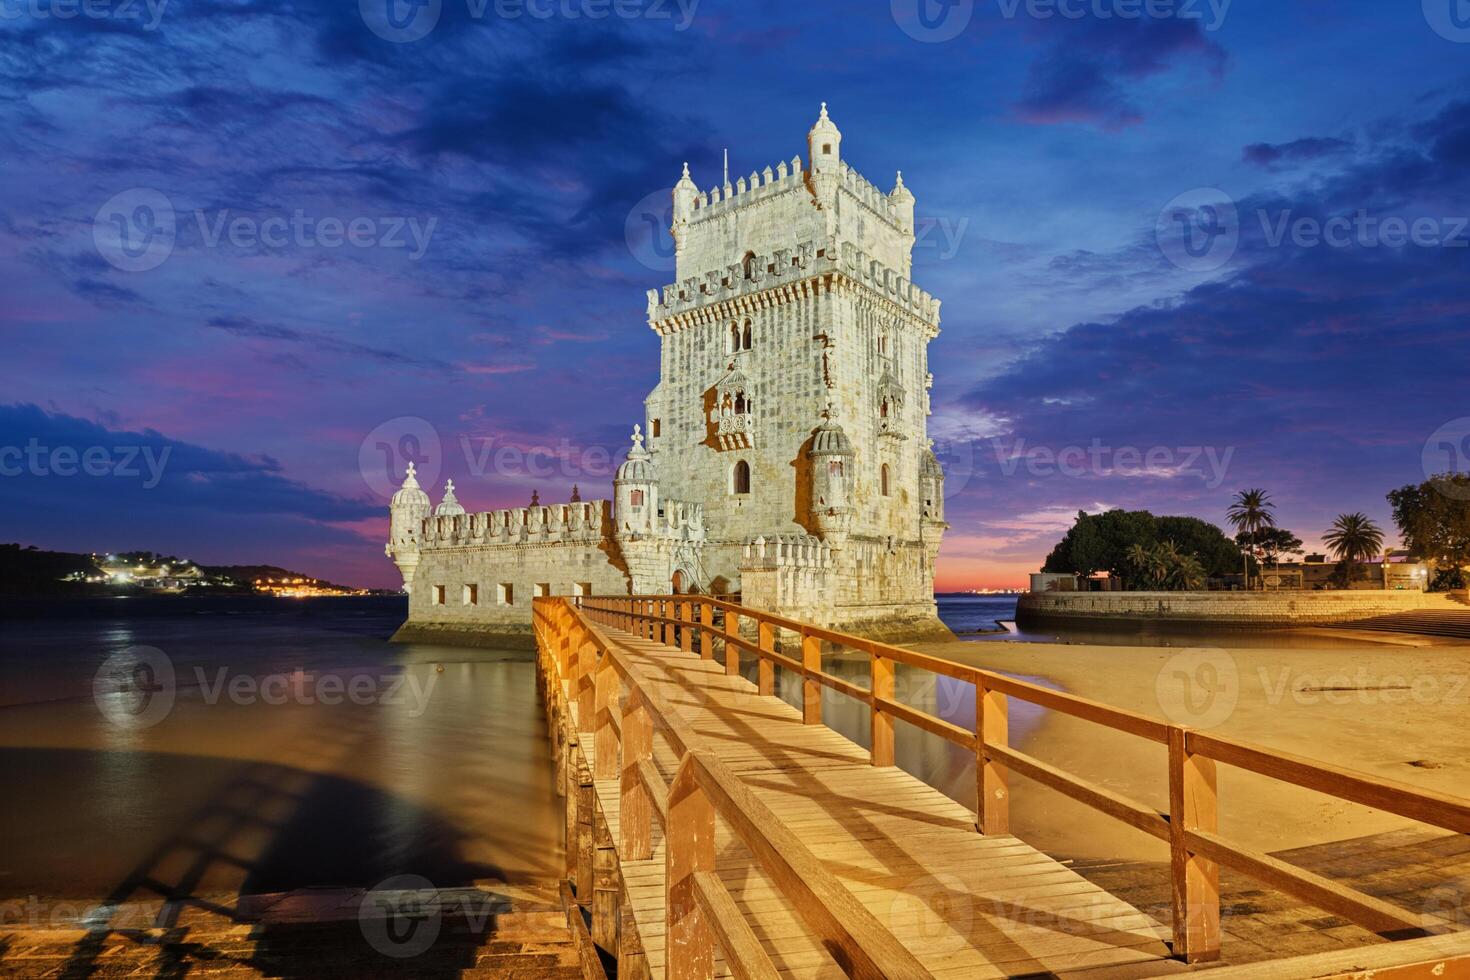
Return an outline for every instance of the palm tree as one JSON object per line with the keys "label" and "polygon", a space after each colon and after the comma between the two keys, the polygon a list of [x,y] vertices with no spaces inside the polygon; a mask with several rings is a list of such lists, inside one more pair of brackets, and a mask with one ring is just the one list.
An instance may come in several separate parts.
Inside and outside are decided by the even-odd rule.
{"label": "palm tree", "polygon": [[1267,492],[1259,487],[1238,492],[1227,512],[1227,519],[1239,533],[1250,534],[1251,546],[1243,560],[1247,588],[1249,588],[1249,558],[1256,552],[1256,536],[1263,529],[1275,527],[1275,518],[1271,512],[1275,506]]}
{"label": "palm tree", "polygon": [[1136,542],[1129,546],[1126,552],[1126,558],[1135,571],[1140,581],[1147,582],[1153,580],[1154,556],[1152,550],[1140,543]]}
{"label": "palm tree", "polygon": [[1360,512],[1343,514],[1337,517],[1323,539],[1339,560],[1347,564],[1347,583],[1350,588],[1357,563],[1379,554],[1382,548],[1384,533],[1370,518]]}

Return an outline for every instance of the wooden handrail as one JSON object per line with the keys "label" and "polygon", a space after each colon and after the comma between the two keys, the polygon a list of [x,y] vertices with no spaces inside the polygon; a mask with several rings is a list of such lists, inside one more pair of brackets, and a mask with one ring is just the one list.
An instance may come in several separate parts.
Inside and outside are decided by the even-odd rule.
{"label": "wooden handrail", "polygon": [[[1215,763],[1225,764],[1460,833],[1470,833],[1470,801],[1185,727],[1016,678],[704,596],[677,597],[587,597],[579,605],[590,615],[606,616],[652,638],[661,624],[668,638],[675,627],[683,643],[696,643],[706,657],[713,641],[722,642],[728,673],[737,673],[740,652],[756,656],[758,692],[773,695],[776,666],[802,679],[803,716],[810,724],[821,721],[819,688],[831,689],[870,707],[874,766],[893,766],[893,721],[903,721],[977,753],[978,826],[985,833],[1009,833],[1008,772],[1012,770],[1170,844],[1175,954],[1192,963],[1219,958],[1219,866],[1226,865],[1392,939],[1427,932],[1409,912],[1266,855],[1230,844],[1219,837]],[[1006,701],[1010,697],[1166,746],[1169,751],[1170,808],[1167,814],[1013,749],[1007,744]],[[900,664],[976,685],[976,723],[973,731],[896,700],[892,665]],[[868,690],[822,670],[821,649],[824,642],[869,655],[871,675]],[[800,637],[800,660],[777,649],[779,630]],[[667,601],[700,608],[677,620],[655,614]],[[742,617],[756,623],[756,643],[737,635]],[[724,626],[715,628],[715,611],[723,612]]]}
{"label": "wooden handrail", "polygon": [[[563,631],[574,634],[575,657],[544,659],[573,697],[587,691],[594,707],[597,759],[617,733],[621,763],[621,832],[626,860],[651,857],[651,818],[656,816],[664,827],[667,850],[668,977],[704,979],[712,975],[714,943],[718,942],[736,975],[764,980],[778,974],[714,870],[713,819],[716,812],[745,844],[794,909],[855,978],[932,978],[931,974],[849,891],[726,765],[702,746],[701,739],[658,693],[645,687],[628,657],[585,614],[599,610],[557,598],[539,598],[532,604],[563,612]],[[652,758],[653,721],[682,759],[673,783],[666,788]],[[681,633],[662,636],[687,652],[692,630],[703,629],[701,644],[716,636],[712,617],[692,616],[671,620]],[[539,646],[549,652],[556,643],[555,612],[533,612]],[[606,611],[624,622],[644,619],[630,604],[628,610]],[[612,701],[623,705],[622,725],[613,723]],[[614,692],[604,679],[616,675],[621,691]],[[573,669],[570,677],[562,673],[563,662]]]}

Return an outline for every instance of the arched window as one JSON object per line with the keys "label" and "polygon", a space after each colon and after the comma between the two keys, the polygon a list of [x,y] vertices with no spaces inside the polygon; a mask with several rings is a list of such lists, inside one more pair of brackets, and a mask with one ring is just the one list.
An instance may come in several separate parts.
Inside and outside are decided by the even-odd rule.
{"label": "arched window", "polygon": [[886,355],[888,352],[888,339],[886,334],[881,334],[878,339],[878,351],[880,355]]}
{"label": "arched window", "polygon": [[742,349],[747,351],[752,349],[752,323],[748,318],[744,323],[742,342],[743,340]]}
{"label": "arched window", "polygon": [[891,490],[890,479],[890,466],[886,463],[882,465],[880,475],[880,484],[881,494],[886,497],[890,495]]}
{"label": "arched window", "polygon": [[730,335],[728,349],[731,353],[737,352],[741,350],[741,336],[740,325],[737,323],[732,323],[730,327]]}
{"label": "arched window", "polygon": [[749,464],[744,459],[735,463],[732,469],[731,480],[731,492],[736,495],[745,495],[750,493],[751,479]]}
{"label": "arched window", "polygon": [[641,508],[644,503],[644,491],[640,489],[635,489],[630,492],[630,505],[634,508]]}
{"label": "arched window", "polygon": [[755,263],[755,253],[752,251],[748,251],[742,261],[743,273],[745,279],[749,280],[753,278],[753,271]]}
{"label": "arched window", "polygon": [[890,411],[890,402],[886,399],[881,403],[880,410],[880,417],[885,419],[889,417]]}
{"label": "arched window", "polygon": [[829,462],[829,475],[840,479],[843,475],[844,468],[842,460],[834,459]]}
{"label": "arched window", "polygon": [[737,393],[733,408],[735,414],[742,415],[747,413],[747,403],[744,392]]}

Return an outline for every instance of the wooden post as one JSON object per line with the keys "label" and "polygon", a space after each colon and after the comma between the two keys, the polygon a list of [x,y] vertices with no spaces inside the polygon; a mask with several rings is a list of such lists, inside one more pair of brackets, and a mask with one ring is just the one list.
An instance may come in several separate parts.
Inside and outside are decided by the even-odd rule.
{"label": "wooden post", "polygon": [[696,897],[694,875],[699,872],[715,872],[715,810],[695,778],[694,759],[686,756],[670,788],[666,850],[666,975],[669,980],[708,980],[713,977],[715,944],[715,935]]}
{"label": "wooden post", "polygon": [[[820,681],[810,676],[803,676],[803,722],[807,725],[817,725],[822,723],[822,685]],[[820,672],[822,668],[820,638],[803,633],[801,639],[803,670]]]}
{"label": "wooden post", "polygon": [[1191,753],[1188,748],[1189,729],[1171,725],[1168,731],[1172,903],[1173,907],[1173,953],[1188,963],[1215,961],[1220,957],[1219,865],[1189,851],[1184,836],[1187,829],[1214,833],[1218,828],[1216,766],[1213,760]]}
{"label": "wooden post", "polygon": [[624,860],[646,860],[652,857],[652,838],[651,834],[652,802],[642,782],[640,767],[643,761],[652,757],[653,726],[650,714],[637,687],[630,684],[623,706],[622,735],[622,768],[620,784],[620,828],[621,844]]}
{"label": "wooden post", "polygon": [[620,685],[620,679],[609,656],[605,656],[596,671],[595,684],[595,707],[594,778],[600,780],[616,779],[618,775],[618,746],[611,720],[611,712],[617,709],[615,702]]}
{"label": "wooden post", "polygon": [[692,603],[688,600],[683,600],[677,603],[679,611],[678,618],[681,622],[680,633],[680,647],[682,651],[688,653],[693,651],[694,629],[695,612]]}
{"label": "wooden post", "polygon": [[575,882],[578,904],[590,911],[592,904],[594,887],[596,794],[591,770],[584,754],[579,754],[578,762],[576,862]]}
{"label": "wooden post", "polygon": [[578,732],[593,732],[595,728],[595,676],[597,665],[597,646],[590,640],[585,640],[578,649],[577,657],[575,690],[578,704]]}
{"label": "wooden post", "polygon": [[616,849],[605,819],[596,821],[595,851],[593,869],[591,934],[594,944],[605,950],[616,950],[621,888]]}
{"label": "wooden post", "polygon": [[[758,666],[758,693],[762,695],[774,695],[774,663],[765,657],[761,657]],[[775,648],[774,627],[765,621],[758,621],[758,648],[763,651],[774,652]]]}
{"label": "wooden post", "polygon": [[[727,676],[737,676],[740,672],[740,646],[726,641],[724,645],[724,651],[726,672]],[[724,614],[724,632],[727,637],[739,638],[739,613],[730,608],[726,608]]]}
{"label": "wooden post", "polygon": [[672,622],[675,612],[675,604],[666,600],[658,600],[659,616],[665,621],[662,625],[662,643],[667,646],[676,646],[675,628]]}
{"label": "wooden post", "polygon": [[895,666],[892,660],[874,653],[870,662],[870,687],[874,700],[870,710],[871,726],[871,765],[881,767],[895,766],[894,731],[893,719],[877,702],[877,698],[893,699],[895,691]]}
{"label": "wooden post", "polygon": [[988,745],[1008,746],[1008,701],[1006,695],[987,688],[982,677],[977,675],[975,696],[976,702],[977,825],[982,834],[991,835],[1009,833],[1008,771],[1004,765],[988,758],[986,751]]}
{"label": "wooden post", "polygon": [[712,603],[705,601],[699,601],[698,605],[700,622],[701,626],[699,630],[699,644],[702,659],[709,660],[714,658],[713,630],[714,610]]}

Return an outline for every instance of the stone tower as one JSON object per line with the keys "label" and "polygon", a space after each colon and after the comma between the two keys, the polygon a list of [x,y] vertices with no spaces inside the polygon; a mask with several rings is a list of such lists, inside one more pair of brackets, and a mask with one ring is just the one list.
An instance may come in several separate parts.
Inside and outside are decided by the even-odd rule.
{"label": "stone tower", "polygon": [[701,191],[687,165],[672,190],[677,282],[648,294],[647,320],[660,341],[660,380],[645,401],[645,417],[615,478],[613,499],[553,504],[467,514],[450,483],[435,510],[410,472],[393,500],[389,553],[399,565],[410,595],[410,620],[401,636],[423,638],[504,631],[530,635],[530,598],[546,595],[737,593],[748,606],[871,635],[914,636],[941,630],[933,597],[934,565],[944,530],[943,475],[926,438],[929,397],[928,345],[939,333],[939,302],[911,282],[916,200],[899,174],[886,194],[848,165],[849,147],[825,106],[807,135],[806,153]]}
{"label": "stone tower", "polygon": [[649,296],[649,323],[661,340],[661,380],[645,402],[648,449],[664,491],[704,504],[707,539],[703,554],[707,588],[743,591],[746,601],[847,625],[862,616],[899,620],[933,617],[933,566],[942,532],[942,484],[926,436],[929,382],[928,345],[938,334],[939,302],[911,283],[915,199],[899,174],[891,192],[883,193],[848,164],[842,134],[824,105],[807,138],[807,158],[783,162],[701,192],[686,167],[673,192],[677,282]]}

